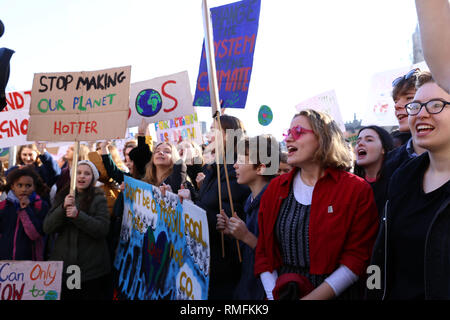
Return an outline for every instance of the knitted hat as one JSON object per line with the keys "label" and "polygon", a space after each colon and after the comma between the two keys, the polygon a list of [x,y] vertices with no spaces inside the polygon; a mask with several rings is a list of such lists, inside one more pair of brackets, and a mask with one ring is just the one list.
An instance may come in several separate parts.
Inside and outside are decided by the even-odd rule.
{"label": "knitted hat", "polygon": [[99,172],[95,165],[91,161],[87,160],[83,160],[78,162],[78,166],[84,164],[90,166],[91,169],[93,173],[93,179],[92,183],[95,184],[95,183],[99,178]]}

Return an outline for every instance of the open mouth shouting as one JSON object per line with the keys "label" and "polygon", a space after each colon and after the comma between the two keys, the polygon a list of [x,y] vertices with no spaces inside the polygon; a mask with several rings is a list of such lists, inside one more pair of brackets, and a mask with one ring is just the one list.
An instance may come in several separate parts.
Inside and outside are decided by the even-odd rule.
{"label": "open mouth shouting", "polygon": [[359,147],[361,148],[357,148],[356,152],[357,160],[361,160],[366,158],[368,153],[367,154],[367,149],[363,147]]}
{"label": "open mouth shouting", "polygon": [[296,147],[292,146],[287,146],[288,154],[288,156],[290,156],[295,153],[298,149]]}

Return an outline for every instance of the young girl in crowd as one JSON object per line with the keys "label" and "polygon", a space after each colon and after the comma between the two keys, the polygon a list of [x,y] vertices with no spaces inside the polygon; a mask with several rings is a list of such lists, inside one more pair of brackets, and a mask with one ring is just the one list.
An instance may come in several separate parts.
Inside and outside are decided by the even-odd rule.
{"label": "young girl in crowd", "polygon": [[80,144],[78,152],[78,159],[73,159],[74,145],[69,146],[64,157],[66,161],[61,170],[61,173],[56,182],[56,190],[59,191],[61,190],[70,183],[70,178],[72,165],[73,161],[80,161],[88,159],[89,148],[84,144]]}
{"label": "young girl in crowd", "polygon": [[168,142],[162,142],[157,144],[153,152],[151,160],[146,166],[145,174],[142,181],[153,185],[162,187],[162,189],[175,193],[180,189],[181,185],[186,183],[186,165],[180,158],[178,151],[174,145]]}
{"label": "young girl in crowd", "polygon": [[335,122],[326,114],[312,110],[303,110],[293,118],[285,139],[288,151],[288,163],[295,169],[272,180],[261,199],[260,210],[258,218],[259,232],[255,255],[255,274],[260,275],[268,298],[309,299],[317,300],[339,298],[346,299],[361,298],[362,289],[355,282],[365,274],[378,228],[378,216],[372,190],[366,181],[344,170],[349,169],[351,162],[350,154],[342,133]]}
{"label": "young girl in crowd", "polygon": [[[245,145],[244,154],[238,156],[237,162],[233,165],[236,171],[237,183],[241,185],[246,185],[250,188],[251,192],[246,201],[244,208],[246,215],[245,221],[236,216],[229,218],[223,211],[217,215],[217,229],[241,241],[242,261],[241,276],[234,293],[234,299],[241,300],[263,300],[265,296],[264,288],[259,277],[255,277],[254,272],[254,255],[258,234],[258,216],[260,200],[266,189],[269,182],[276,175],[268,172],[267,168],[277,164],[270,162],[263,163],[260,155],[264,152],[267,157],[271,159],[276,158],[276,162],[279,162],[279,146],[275,138],[268,135],[264,135],[244,140]],[[256,163],[250,163],[251,156],[256,156]],[[251,151],[250,146],[256,146]]]}
{"label": "young girl in crowd", "polygon": [[[64,261],[64,270],[70,265],[78,265],[81,271],[81,290],[68,290],[64,285],[62,291],[62,299],[75,299],[88,300],[109,299],[111,294],[110,263],[108,248],[106,240],[110,222],[107,204],[103,191],[94,186],[100,175],[94,164],[87,160],[78,162],[75,197],[69,193],[69,186],[59,191],[55,198],[55,202],[44,221],[44,231],[49,234],[58,233],[50,256],[50,260]],[[64,284],[66,279],[62,279]]]}
{"label": "young girl in crowd", "polygon": [[387,153],[393,149],[393,140],[391,135],[383,128],[376,126],[367,126],[359,130],[358,137],[356,143],[355,151],[356,159],[354,169],[355,174],[365,179],[372,187],[380,217],[386,200],[386,194],[388,179],[383,175],[382,170],[386,157]]}
{"label": "young girl in crowd", "polygon": [[45,184],[50,188],[56,182],[58,178],[61,173],[61,170],[57,162],[53,158],[45,149],[45,144],[41,143],[36,143],[38,144],[23,145],[19,147],[16,158],[16,166],[13,166],[6,171],[6,176],[13,170],[17,168],[22,166],[29,165],[33,166],[36,171],[39,175]]}
{"label": "young girl in crowd", "polygon": [[382,281],[382,290],[368,290],[368,298],[395,300],[402,299],[450,299],[450,275],[448,265],[450,259],[448,229],[450,220],[450,95],[435,83],[429,72],[421,72],[417,77],[417,91],[413,101],[405,105],[414,143],[428,151],[406,163],[393,174],[388,189],[388,200],[385,207],[382,227],[375,246],[371,263],[378,266],[383,270]]}
{"label": "young girl in crowd", "polygon": [[24,166],[11,170],[7,178],[7,183],[4,191],[8,193],[6,200],[0,201],[0,260],[36,260],[40,261],[44,259],[44,241],[43,222],[48,210],[48,203],[40,197],[46,196],[49,190],[37,174],[32,166]]}

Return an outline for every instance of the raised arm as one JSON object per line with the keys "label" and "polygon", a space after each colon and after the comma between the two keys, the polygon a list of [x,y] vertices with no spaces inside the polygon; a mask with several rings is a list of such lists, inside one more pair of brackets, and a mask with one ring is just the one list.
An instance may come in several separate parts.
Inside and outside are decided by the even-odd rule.
{"label": "raised arm", "polygon": [[419,22],[422,44],[426,62],[438,84],[448,92],[450,93],[450,4],[449,0],[416,0],[416,8]]}

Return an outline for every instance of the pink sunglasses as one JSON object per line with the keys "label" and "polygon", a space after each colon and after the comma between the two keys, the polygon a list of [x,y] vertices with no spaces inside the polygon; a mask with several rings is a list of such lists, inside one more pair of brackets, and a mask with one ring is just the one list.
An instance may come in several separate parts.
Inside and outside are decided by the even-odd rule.
{"label": "pink sunglasses", "polygon": [[294,140],[298,140],[301,136],[302,135],[308,133],[312,133],[315,131],[307,129],[306,129],[299,125],[292,128],[293,129],[288,129],[284,134],[283,132],[284,140],[286,140],[291,134],[294,139]]}

